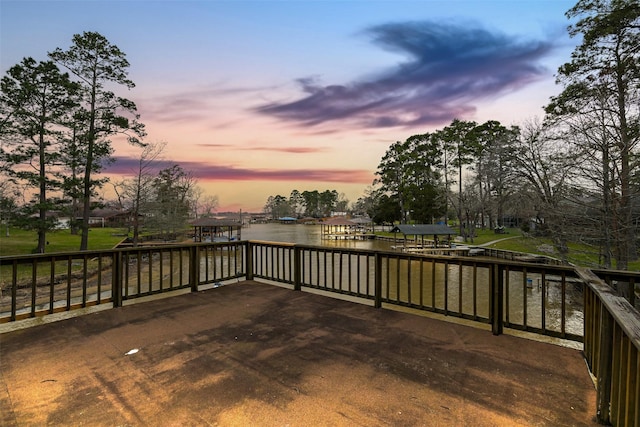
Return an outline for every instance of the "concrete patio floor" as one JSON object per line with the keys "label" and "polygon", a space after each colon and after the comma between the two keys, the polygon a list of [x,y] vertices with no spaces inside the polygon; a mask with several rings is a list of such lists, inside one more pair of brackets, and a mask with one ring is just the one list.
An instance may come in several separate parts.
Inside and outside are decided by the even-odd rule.
{"label": "concrete patio floor", "polygon": [[595,425],[595,391],[580,351],[508,335],[495,336],[485,330],[406,313],[373,307],[255,282],[243,282],[213,289],[130,305],[0,334],[0,426],[73,425],[110,426],[460,426],[572,426]]}

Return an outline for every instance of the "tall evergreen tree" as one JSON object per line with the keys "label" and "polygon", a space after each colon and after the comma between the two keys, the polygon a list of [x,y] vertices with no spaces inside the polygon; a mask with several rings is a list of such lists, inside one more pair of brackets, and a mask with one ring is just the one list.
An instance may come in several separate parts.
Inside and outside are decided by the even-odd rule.
{"label": "tall evergreen tree", "polygon": [[165,236],[174,235],[184,230],[191,210],[192,194],[196,184],[196,181],[192,175],[184,170],[181,166],[175,164],[159,171],[153,182],[154,194],[154,200],[150,207],[151,215],[147,222],[149,228]]}
{"label": "tall evergreen tree", "polygon": [[80,250],[87,250],[91,199],[96,183],[92,177],[93,173],[99,171],[104,158],[109,156],[111,150],[105,149],[111,145],[108,138],[118,133],[126,134],[130,143],[139,144],[139,138],[144,137],[144,126],[139,122],[135,102],[117,96],[107,88],[120,85],[130,89],[136,85],[128,78],[129,63],[125,55],[117,46],[113,45],[103,36],[96,32],[86,32],[73,36],[73,44],[66,52],[59,48],[49,53],[50,58],[67,69],[77,77],[82,89],[82,101],[83,114],[77,115],[83,119],[85,132],[81,137],[82,143],[86,145],[86,156],[84,168],[82,196],[83,207],[82,216],[82,233]]}
{"label": "tall evergreen tree", "polygon": [[11,179],[25,184],[29,188],[34,190],[34,201],[23,210],[24,226],[35,229],[38,235],[37,253],[44,253],[46,244],[46,232],[52,228],[55,220],[47,215],[56,205],[53,195],[58,195],[62,187],[62,182],[55,173],[61,163],[62,141],[67,118],[77,101],[78,86],[70,81],[68,74],[62,74],[53,61],[37,62],[32,58],[25,58],[22,62],[10,68],[0,83],[0,101],[3,113],[3,136],[0,151],[4,171]]}
{"label": "tall evergreen tree", "polygon": [[463,121],[458,119],[454,119],[451,124],[442,130],[441,141],[443,144],[443,151],[451,153],[452,163],[457,169],[458,175],[458,189],[457,212],[460,230],[460,235],[467,239],[467,234],[464,229],[462,210],[462,175],[464,167],[472,163],[474,153],[478,150],[473,135],[473,131],[477,124],[472,121]]}

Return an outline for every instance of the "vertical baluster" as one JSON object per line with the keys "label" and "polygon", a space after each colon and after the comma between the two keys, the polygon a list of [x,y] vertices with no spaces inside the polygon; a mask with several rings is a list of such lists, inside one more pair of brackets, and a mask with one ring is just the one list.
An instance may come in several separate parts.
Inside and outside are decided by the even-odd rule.
{"label": "vertical baluster", "polygon": [[303,262],[303,256],[302,249],[298,247],[294,247],[294,259],[293,263],[294,267],[294,273],[293,278],[294,290],[301,290],[302,273],[302,269],[301,265]]}
{"label": "vertical baluster", "polygon": [[31,298],[30,317],[35,317],[37,300],[36,298],[37,290],[37,270],[38,262],[34,259],[32,262],[32,269],[31,292]]}
{"label": "vertical baluster", "polygon": [[462,261],[458,261],[458,306],[459,314],[462,315],[464,310],[463,309],[463,280],[462,282],[463,274],[463,268]]}
{"label": "vertical baluster", "polygon": [[87,288],[88,266],[88,259],[87,255],[83,255],[83,266],[82,293],[82,307],[86,307],[87,301]]}
{"label": "vertical baluster", "polygon": [[[610,401],[611,413],[611,419],[618,421],[618,416],[620,409],[620,354],[622,350],[622,333],[603,304],[601,308],[602,312],[602,317],[601,322],[609,322],[612,326],[601,326],[600,351],[600,373],[598,376],[598,395],[603,392],[602,405],[597,408],[603,411],[610,411],[606,407]],[[606,330],[612,330],[613,341],[604,335]],[[607,347],[612,349],[611,354],[608,355]],[[606,396],[611,396],[607,400]],[[616,425],[621,425],[617,421]]]}
{"label": "vertical baluster", "polygon": [[343,288],[343,252],[339,250],[338,255],[339,270],[338,277],[338,282],[339,290],[341,291],[345,290]]}
{"label": "vertical baluster", "polygon": [[504,292],[503,269],[500,265],[496,264],[492,265],[491,292],[491,301],[492,299],[490,317],[492,324],[492,333],[495,335],[499,335],[503,333],[504,297]]}
{"label": "vertical baluster", "polygon": [[475,261],[472,265],[472,283],[473,291],[472,289],[473,295],[472,294],[473,301],[473,311],[472,315],[474,320],[478,320],[477,307],[477,264]]}
{"label": "vertical baluster", "polygon": [[103,257],[102,254],[99,254],[97,260],[98,264],[97,281],[97,304],[101,304],[102,281]]}
{"label": "vertical baluster", "polygon": [[17,260],[14,260],[12,264],[12,269],[11,292],[11,310],[10,321],[16,321],[17,305],[17,273],[18,267]]}
{"label": "vertical baluster", "polygon": [[449,265],[448,261],[445,261],[444,264],[444,309],[445,315],[448,315],[448,302],[449,280]]}
{"label": "vertical baluster", "polygon": [[637,368],[638,351],[632,342],[626,337],[627,344],[626,367],[626,382],[625,386],[626,390],[626,394],[625,398],[626,406],[624,425],[632,426],[637,423],[637,418],[640,417],[640,413],[638,413],[637,396],[637,379],[638,375]]}
{"label": "vertical baluster", "polygon": [[566,290],[567,292],[566,285],[566,272],[563,271],[561,274],[561,336],[564,338],[566,334]]}
{"label": "vertical baluster", "polygon": [[436,307],[436,264],[435,259],[432,259],[431,264],[431,277],[431,305],[434,310]]}
{"label": "vertical baluster", "polygon": [[[180,248],[179,251],[180,256],[179,257],[179,267],[178,265],[180,277],[179,286],[183,286],[185,283],[184,284],[185,276],[185,265],[184,267],[185,256],[189,257],[189,250],[187,249]],[[188,270],[187,272],[187,278],[188,276]]]}
{"label": "vertical baluster", "polygon": [[136,276],[137,278],[136,293],[138,296],[141,292],[141,269],[142,259],[141,250],[137,250],[136,252],[137,260],[137,265]]}
{"label": "vertical baluster", "polygon": [[424,306],[424,265],[425,261],[421,258],[418,259],[419,265],[419,305],[422,309]]}
{"label": "vertical baluster", "polygon": [[331,250],[330,267],[331,274],[332,278],[332,289],[339,289],[340,283],[339,272],[336,271],[337,265],[339,262],[339,256],[337,251],[335,250]]}
{"label": "vertical baluster", "polygon": [[396,287],[396,296],[395,300],[399,302],[400,300],[400,288],[401,270],[400,266],[401,262],[401,258],[398,254],[395,258],[396,264],[396,275],[395,273],[396,284],[395,289]]}
{"label": "vertical baluster", "polygon": [[153,258],[154,254],[151,248],[148,251],[148,293],[151,293],[153,290]]}
{"label": "vertical baluster", "polygon": [[66,292],[66,303],[65,310],[68,311],[71,309],[72,277],[72,257],[68,256],[66,260],[67,260],[67,269]]}
{"label": "vertical baluster", "polygon": [[374,307],[381,308],[382,304],[382,256],[378,251],[375,254],[374,268],[375,266],[374,283]]}
{"label": "vertical baluster", "polygon": [[161,293],[164,289],[164,273],[165,255],[170,255],[172,249],[170,248],[167,250],[161,249],[160,252],[159,276],[159,287]]}
{"label": "vertical baluster", "polygon": [[[366,295],[371,295],[370,288],[370,276],[369,272],[371,271],[370,268],[370,263],[371,255],[367,255],[366,258],[366,270],[365,268],[366,276]],[[374,278],[376,277],[374,271]],[[374,261],[375,263],[375,259],[374,257]]]}
{"label": "vertical baluster", "polygon": [[527,305],[528,283],[528,276],[526,266],[522,271],[523,280],[522,287],[522,293],[523,297],[522,301],[523,313],[523,326],[526,330],[528,321],[527,318]]}
{"label": "vertical baluster", "polygon": [[55,257],[52,256],[50,262],[50,283],[49,306],[49,314],[52,314],[54,311],[54,304],[55,282]]}
{"label": "vertical baluster", "polygon": [[542,271],[541,277],[542,283],[541,307],[541,326],[544,334],[546,332],[546,316],[547,294],[547,289],[546,276],[545,271]]}
{"label": "vertical baluster", "polygon": [[208,282],[209,281],[211,280],[210,271],[210,257],[211,247],[209,246],[205,246],[204,249],[204,280]]}
{"label": "vertical baluster", "polygon": [[361,295],[361,260],[363,255],[366,259],[366,255],[357,254],[356,257],[357,265],[356,263],[357,269],[356,283],[357,285],[357,291],[356,291],[358,295]]}
{"label": "vertical baluster", "polygon": [[174,254],[175,250],[171,249],[169,251],[169,268],[170,272],[169,277],[169,289],[173,289],[174,283],[174,273],[175,275],[174,266]]}
{"label": "vertical baluster", "polygon": [[412,266],[413,258],[410,254],[409,256],[406,260],[407,264],[407,303],[411,305],[412,299],[411,300],[412,289]]}
{"label": "vertical baluster", "polygon": [[390,277],[390,262],[391,256],[385,256],[386,270],[386,278],[385,282],[386,288],[386,300],[388,301],[390,298],[390,290],[391,286]]}
{"label": "vertical baluster", "polygon": [[504,289],[505,297],[505,323],[508,327],[510,324],[510,312],[511,308],[510,301],[510,280],[509,280],[511,272],[509,266],[505,266],[505,271],[506,281]]}
{"label": "vertical baluster", "polygon": [[112,253],[112,282],[111,289],[113,305],[115,307],[119,307],[122,305],[123,291],[123,287],[126,291],[127,284],[123,282],[123,260],[128,265],[127,259],[128,255],[119,251]]}

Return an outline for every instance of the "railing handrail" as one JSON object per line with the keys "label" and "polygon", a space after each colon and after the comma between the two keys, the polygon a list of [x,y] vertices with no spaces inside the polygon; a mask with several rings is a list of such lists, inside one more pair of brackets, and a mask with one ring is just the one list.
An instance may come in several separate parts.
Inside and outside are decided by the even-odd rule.
{"label": "railing handrail", "polygon": [[593,271],[585,268],[576,268],[577,273],[586,285],[590,287],[614,319],[620,326],[633,344],[640,352],[640,313],[631,305],[627,299],[616,294],[614,290],[600,279]]}

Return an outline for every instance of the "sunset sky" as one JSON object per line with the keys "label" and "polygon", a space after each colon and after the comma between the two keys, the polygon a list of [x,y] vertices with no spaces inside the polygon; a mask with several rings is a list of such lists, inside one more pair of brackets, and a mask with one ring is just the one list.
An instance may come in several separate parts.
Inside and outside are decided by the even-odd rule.
{"label": "sunset sky", "polygon": [[[578,40],[568,38],[566,12],[576,0],[391,0],[337,0],[79,1],[0,1],[0,62],[2,73],[28,56],[43,61],[51,50],[69,48],[73,34],[96,30],[126,53],[135,89],[116,92],[136,103],[151,142],[167,142],[164,160],[175,162],[194,175],[206,194],[219,196],[219,211],[261,211],[269,195],[289,196],[291,190],[338,190],[354,203],[371,183],[379,161],[392,143],[446,126],[455,118],[478,121],[497,120],[511,126],[542,115],[542,108],[560,89],[553,78],[559,66],[567,61]],[[117,179],[131,173],[141,150],[118,141],[114,143],[116,163],[107,171]]]}

